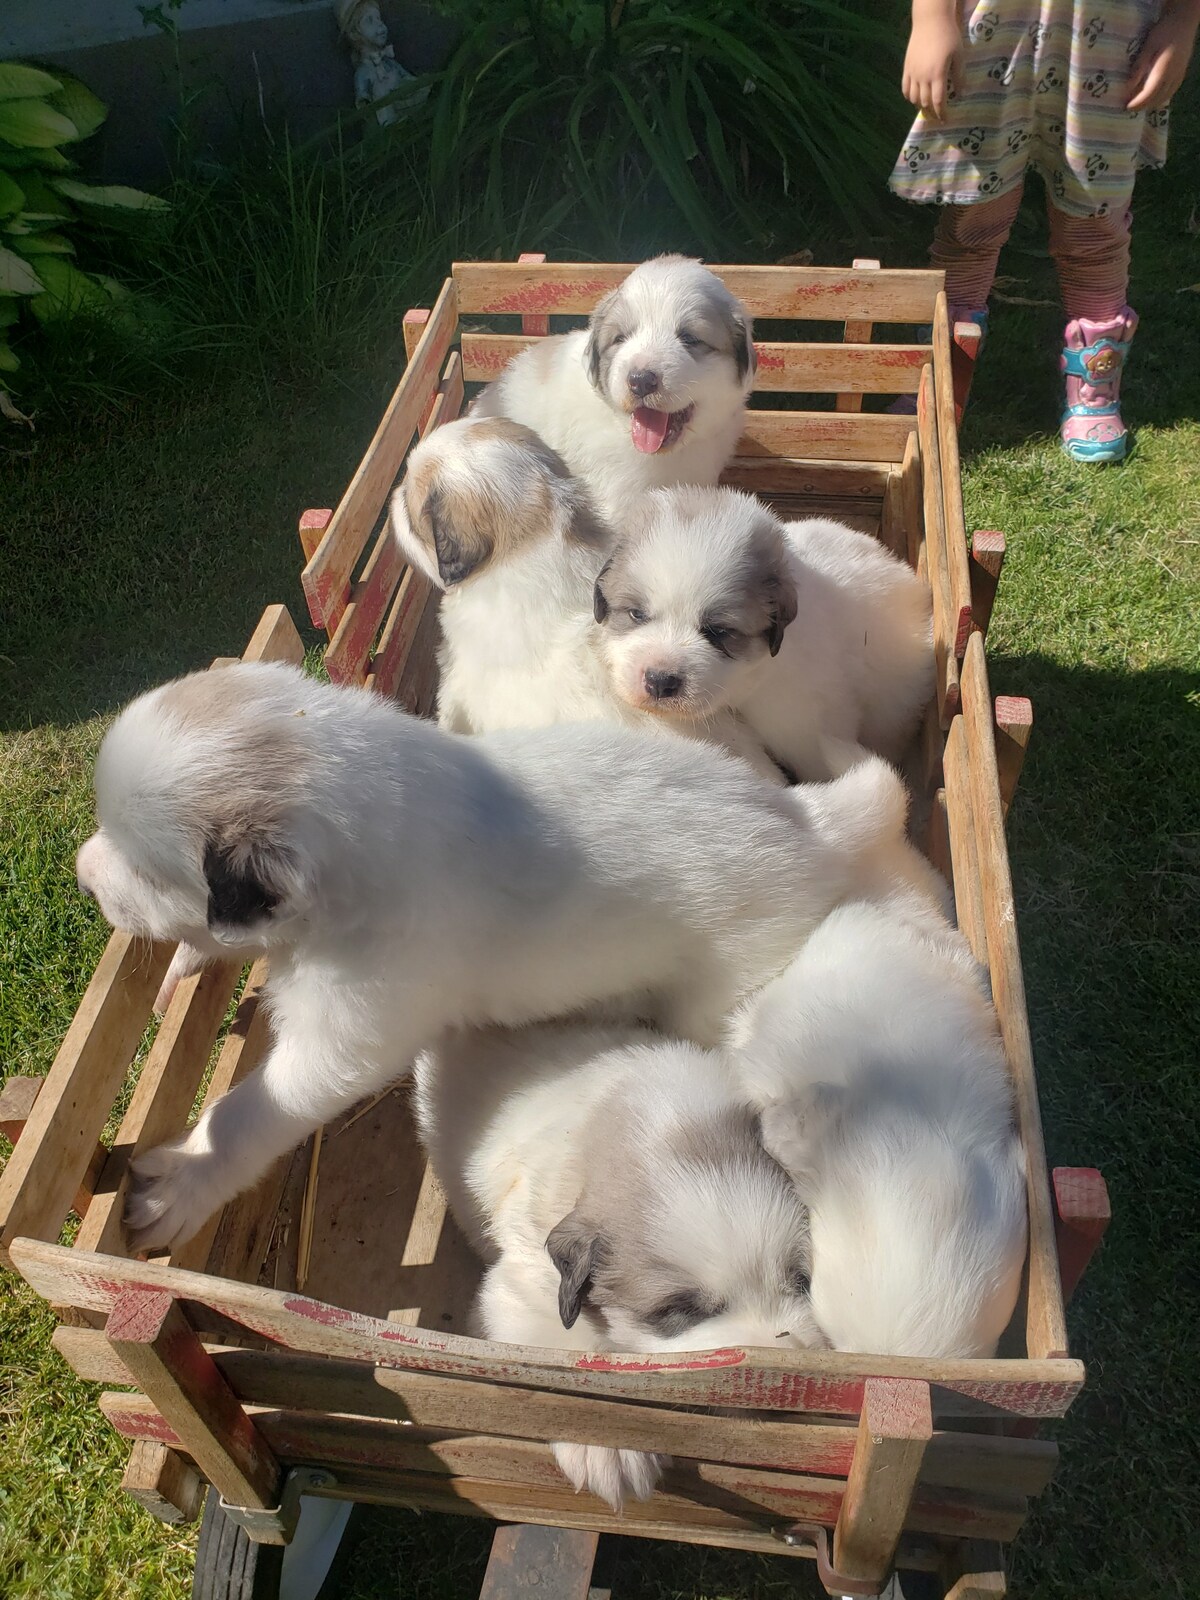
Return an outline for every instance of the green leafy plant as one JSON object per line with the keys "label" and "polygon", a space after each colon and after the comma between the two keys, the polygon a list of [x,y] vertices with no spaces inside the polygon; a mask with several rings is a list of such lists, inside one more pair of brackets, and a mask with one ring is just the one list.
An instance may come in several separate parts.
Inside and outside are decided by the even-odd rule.
{"label": "green leafy plant", "polygon": [[640,214],[669,215],[678,236],[710,254],[734,233],[760,248],[778,234],[782,208],[839,214],[854,230],[878,215],[895,134],[862,108],[898,103],[891,58],[902,35],[884,8],[839,0],[504,0],[484,7],[445,0],[440,9],[464,22],[462,39],[444,70],[431,78],[422,104],[415,84],[404,91],[405,118],[391,131],[428,145],[430,186],[447,216],[482,182],[495,213],[512,214],[515,198],[552,168],[563,217],[578,215],[606,246]]}
{"label": "green leafy plant", "polygon": [[64,151],[94,134],[108,115],[105,106],[84,84],[62,72],[49,73],[21,63],[0,62],[0,391],[21,363],[10,339],[26,318],[45,329],[68,327],[78,318],[126,321],[135,315],[130,289],[109,274],[80,267],[75,260],[79,246],[95,246],[100,235],[144,224],[147,218],[170,209],[165,200],[122,185],[91,185],[72,175],[76,165]]}

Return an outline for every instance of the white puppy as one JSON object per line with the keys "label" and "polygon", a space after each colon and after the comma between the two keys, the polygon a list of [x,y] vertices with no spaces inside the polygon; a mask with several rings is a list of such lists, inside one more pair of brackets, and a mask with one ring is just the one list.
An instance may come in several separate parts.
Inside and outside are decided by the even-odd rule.
{"label": "white puppy", "polygon": [[836,1349],[861,1353],[934,1357],[980,1357],[993,1354],[1018,1297],[1026,1246],[1026,1179],[1006,1061],[985,979],[962,936],[947,922],[933,872],[909,850],[889,878],[885,870],[874,894],[835,909],[789,967],[742,1008],[731,1029],[735,1070],[751,1101],[762,1109],[763,1142],[788,1170],[811,1214],[812,1302],[818,1325]]}
{"label": "white puppy", "polygon": [[317,683],[287,665],[243,664],[178,680],[140,697],[122,712],[104,740],[95,770],[99,829],[78,852],[78,880],[114,925],[154,940],[182,941],[215,957],[271,955],[269,998],[277,1038],[262,1066],[206,1112],[186,1138],[141,1156],[126,1216],[141,1248],[177,1244],[317,1126],[407,1071],[417,1051],[453,1024],[514,1025],[626,996],[631,1010],[682,1036],[713,1043],[731,1006],[784,965],[849,884],[859,852],[903,827],[903,787],[885,763],[856,769],[836,784],[778,791],[717,750],[600,726],[523,731],[464,739],[446,734],[367,692]]}
{"label": "white puppy", "polygon": [[[748,1346],[807,1347],[823,1343],[810,1311],[807,1218],[785,1173],[762,1148],[755,1117],[736,1097],[722,1056],[636,1030],[546,1024],[517,1031],[491,1030],[454,1034],[418,1059],[415,1070],[417,1121],[454,1213],[489,1266],[475,1311],[483,1336],[511,1343],[587,1350],[674,1351]],[[596,1444],[556,1444],[556,1458],[577,1489],[588,1487],[618,1509],[627,1493],[644,1499],[659,1477],[660,1457]]]}
{"label": "white puppy", "polygon": [[650,495],[596,581],[595,610],[614,687],[626,703],[685,723],[733,707],[781,764],[805,779],[829,776],[823,741],[855,742],[894,759],[900,756],[934,687],[930,592],[911,570],[870,537],[825,519],[783,524],[755,498],[729,489],[677,488]]}
{"label": "white puppy", "polygon": [[506,416],[533,429],[562,456],[572,473],[582,478],[606,513],[621,514],[649,488],[684,483],[715,484],[736,447],[756,366],[750,316],[721,280],[696,260],[665,256],[643,263],[597,305],[586,330],[542,339],[512,360],[504,372],[478,396],[473,408],[474,416]]}
{"label": "white puppy", "polygon": [[593,584],[615,541],[593,510],[584,488],[539,436],[508,419],[467,419],[437,428],[412,450],[404,483],[391,500],[391,526],[406,559],[445,592],[440,607],[438,721],[448,731],[474,733],[575,721],[612,721],[661,733],[704,738],[742,756],[763,776],[781,785],[784,775],[734,713],[723,711],[691,724],[633,708],[615,694],[597,650],[597,626],[593,618]]}

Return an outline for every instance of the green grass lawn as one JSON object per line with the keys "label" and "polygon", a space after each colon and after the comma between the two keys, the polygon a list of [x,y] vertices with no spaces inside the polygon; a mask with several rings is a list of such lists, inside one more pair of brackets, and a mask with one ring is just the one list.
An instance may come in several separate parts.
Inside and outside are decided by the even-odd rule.
{"label": "green grass lawn", "polygon": [[[1103,1167],[1112,1193],[1115,1224],[1069,1315],[1074,1346],[1089,1365],[1089,1387],[1059,1431],[1064,1465],[1017,1546],[1013,1592],[1030,1600],[1123,1600],[1139,1593],[1185,1597],[1200,1593],[1196,1222],[1200,1206],[1200,1081],[1196,1076],[1200,749],[1200,294],[1178,292],[1200,278],[1195,232],[1196,140],[1168,176],[1143,181],[1132,296],[1143,317],[1128,384],[1128,414],[1140,428],[1137,455],[1120,471],[1075,467],[1056,448],[1058,314],[1051,308],[999,304],[963,441],[968,525],[1004,529],[1010,552],[990,642],[994,690],[1031,695],[1037,724],[1010,830],[1025,967],[1051,1161]],[[332,501],[352,471],[384,400],[384,382],[273,389],[236,376],[220,390],[181,394],[82,426],[3,439],[0,607],[0,1062],[5,1073],[45,1071],[104,942],[105,928],[73,889],[73,853],[90,826],[89,765],[109,714],[134,690],[222,654],[238,654],[264,603],[284,599],[300,622],[296,513]],[[0,1274],[0,1593],[18,1600],[170,1600],[188,1593],[192,1533],[167,1530],[133,1508],[117,1489],[124,1451],[98,1415],[92,1387],[75,1380],[49,1348],[52,1316],[14,1277]],[[381,1512],[363,1520],[348,1556],[346,1600],[464,1596],[476,1592],[490,1536],[482,1524]],[[808,1590],[808,1566],[684,1548],[629,1544],[619,1576],[621,1600],[753,1600]],[[1005,268],[1009,297],[1053,299],[1052,281],[1036,227],[1024,220]],[[914,258],[908,235],[872,244],[888,265]],[[400,339],[392,324],[379,368],[399,368]]]}

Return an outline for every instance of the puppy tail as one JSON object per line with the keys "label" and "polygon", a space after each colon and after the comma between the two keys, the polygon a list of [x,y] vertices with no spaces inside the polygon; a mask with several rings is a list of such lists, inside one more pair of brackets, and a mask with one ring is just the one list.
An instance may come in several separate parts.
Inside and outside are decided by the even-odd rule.
{"label": "puppy tail", "polygon": [[898,773],[884,758],[864,753],[859,747],[842,746],[843,753],[853,748],[858,753],[853,763],[827,784],[799,787],[811,807],[810,815],[836,848],[852,854],[858,854],[885,840],[898,840],[903,837],[908,811],[908,793]]}

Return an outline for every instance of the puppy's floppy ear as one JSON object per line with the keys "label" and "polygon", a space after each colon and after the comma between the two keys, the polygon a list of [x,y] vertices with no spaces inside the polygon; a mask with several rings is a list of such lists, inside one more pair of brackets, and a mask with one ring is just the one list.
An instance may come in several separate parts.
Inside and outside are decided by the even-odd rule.
{"label": "puppy's floppy ear", "polygon": [[608,1259],[609,1246],[594,1224],[580,1214],[577,1207],[560,1221],[547,1237],[546,1248],[560,1276],[559,1310],[563,1328],[570,1329],[578,1318],[585,1298],[591,1287],[592,1274]]}
{"label": "puppy's floppy ear", "polygon": [[601,569],[595,581],[593,593],[593,614],[595,622],[603,625],[609,613],[610,606],[603,588],[603,581],[612,567],[614,556],[610,556]]}
{"label": "puppy's floppy ear", "polygon": [[280,906],[299,892],[300,878],[293,852],[280,842],[271,840],[264,830],[236,838],[210,838],[205,845],[203,868],[208,890],[206,919],[208,928],[218,941],[238,944],[261,933],[273,921]]}
{"label": "puppy's floppy ear", "polygon": [[844,1090],[838,1085],[819,1083],[805,1087],[790,1098],[767,1102],[759,1116],[759,1135],[764,1149],[789,1175],[803,1198],[805,1189],[815,1183],[819,1174],[823,1148],[831,1139],[845,1102]]}
{"label": "puppy's floppy ear", "polygon": [[742,312],[735,311],[729,315],[731,341],[737,375],[740,382],[744,382],[747,376],[756,373],[758,362],[753,340],[752,322],[749,316]]}
{"label": "puppy's floppy ear", "polygon": [[463,516],[455,516],[440,490],[434,487],[425,499],[424,515],[428,516],[439,575],[447,588],[461,582],[486,561],[494,549],[493,538],[476,522],[471,522]]}
{"label": "puppy's floppy ear", "polygon": [[777,573],[768,580],[770,595],[769,623],[766,635],[769,650],[772,657],[777,655],[781,647],[785,630],[795,618],[798,610],[797,588],[791,578],[785,574]]}
{"label": "puppy's floppy ear", "polygon": [[599,389],[604,324],[620,292],[618,288],[612,290],[598,302],[589,319],[589,332],[584,351],[584,363],[588,378],[594,388]]}

